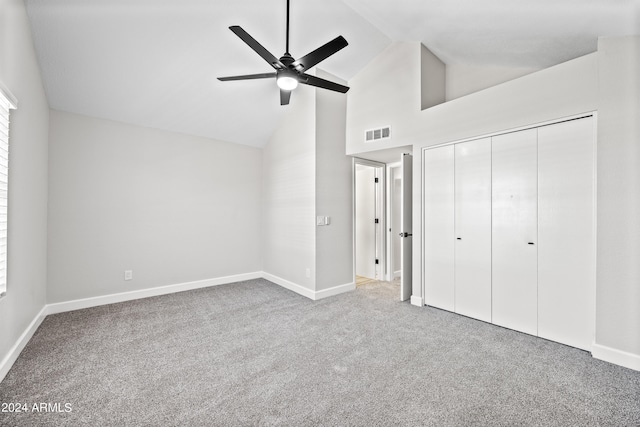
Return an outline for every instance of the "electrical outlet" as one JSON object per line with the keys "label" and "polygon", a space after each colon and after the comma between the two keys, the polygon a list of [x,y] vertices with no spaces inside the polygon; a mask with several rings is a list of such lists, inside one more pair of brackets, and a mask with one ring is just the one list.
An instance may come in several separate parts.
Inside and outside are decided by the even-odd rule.
{"label": "electrical outlet", "polygon": [[125,270],[124,273],[124,280],[127,281],[132,280],[133,278],[133,274],[132,270]]}

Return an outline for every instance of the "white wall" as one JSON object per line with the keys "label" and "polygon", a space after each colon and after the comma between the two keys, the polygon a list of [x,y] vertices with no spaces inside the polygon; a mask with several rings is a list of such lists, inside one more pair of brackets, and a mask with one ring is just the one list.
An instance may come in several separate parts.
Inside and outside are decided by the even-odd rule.
{"label": "white wall", "polygon": [[[48,302],[52,303],[260,271],[262,265],[259,241],[261,220],[261,150],[254,148],[51,110],[50,118],[49,183]],[[133,281],[124,281],[123,272],[129,269],[133,270]]]}
{"label": "white wall", "polygon": [[[346,128],[346,95],[320,89],[316,93],[316,216],[331,216],[331,225],[316,227],[316,291],[353,283],[353,216],[352,159],[345,154]],[[343,84],[346,83],[318,68],[316,76]]]}
{"label": "white wall", "polygon": [[[27,17],[22,0],[0,0],[0,80],[18,100],[18,109],[11,111],[9,178],[8,287],[6,297],[0,300],[0,368],[4,367],[13,346],[19,343],[19,339],[45,305],[46,288],[47,244],[47,139],[49,110],[34,50]],[[5,372],[0,370],[0,379]]]}
{"label": "white wall", "polygon": [[[423,110],[407,107],[405,97],[378,98],[362,93],[361,83],[378,86],[377,92],[383,93],[394,90],[400,93],[415,89],[411,79],[399,80],[388,78],[388,68],[397,61],[399,56],[414,54],[412,50],[403,45],[393,45],[372,62],[375,67],[365,69],[353,79],[359,91],[349,92],[347,122],[347,148],[349,155],[402,146],[409,144],[427,146],[502,131],[597,109],[598,65],[597,54],[590,54],[526,76]],[[371,124],[371,120],[353,112],[366,109],[375,113],[377,123],[392,121],[393,138],[387,141],[377,141],[365,143],[362,134]],[[404,63],[418,69],[418,65],[407,59]],[[403,114],[392,113],[397,110]]]}
{"label": "white wall", "polygon": [[425,146],[502,131],[572,115],[597,110],[597,54],[590,54],[526,76],[435,106],[420,113],[419,120],[405,123],[407,139],[416,145]]}
{"label": "white wall", "polygon": [[[422,56],[422,47],[421,43],[401,42],[394,42],[353,78],[349,82],[350,90],[347,94],[347,124],[346,153],[350,155],[404,145],[402,141],[407,139],[408,127],[404,124],[418,121],[422,103],[421,80]],[[378,128],[391,125],[391,139],[366,143],[364,139],[366,130]]]}
{"label": "white wall", "polygon": [[599,62],[599,89],[597,159],[597,274],[596,341],[598,345],[635,355],[635,369],[640,370],[640,36],[633,37],[600,39],[598,47]]}
{"label": "white wall", "polygon": [[448,101],[465,96],[532,73],[539,71],[540,69],[517,67],[477,66],[462,64],[447,64],[446,69],[446,100]]}
{"label": "white wall", "polygon": [[[315,89],[308,86],[300,86],[292,95],[290,105],[281,107],[288,110],[282,122],[263,150],[263,192],[262,221],[263,268],[265,272],[310,291],[315,291],[316,264],[315,187],[316,183],[315,126]],[[309,278],[305,272],[309,269]]]}

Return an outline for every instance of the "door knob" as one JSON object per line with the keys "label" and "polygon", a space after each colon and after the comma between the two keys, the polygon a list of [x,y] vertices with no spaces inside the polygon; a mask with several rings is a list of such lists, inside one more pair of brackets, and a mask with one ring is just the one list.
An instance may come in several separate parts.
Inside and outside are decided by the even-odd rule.
{"label": "door knob", "polygon": [[400,235],[398,236],[403,237],[409,237],[413,235],[411,233],[403,232],[402,232],[398,234]]}

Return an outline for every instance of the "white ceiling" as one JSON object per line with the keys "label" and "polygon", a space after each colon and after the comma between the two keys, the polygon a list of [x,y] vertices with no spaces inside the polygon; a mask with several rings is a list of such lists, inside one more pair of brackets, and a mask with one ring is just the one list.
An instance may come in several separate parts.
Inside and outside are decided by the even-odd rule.
{"label": "white ceiling", "polygon": [[[284,53],[286,0],[25,0],[47,95],[52,108],[91,116],[255,146],[264,146],[288,107],[280,107],[277,87],[272,80],[218,82],[216,76],[270,72],[271,67],[227,28],[231,25],[240,25],[278,58]],[[640,0],[393,0],[291,0],[291,54],[298,58],[341,34],[348,40],[349,46],[320,64],[321,68],[347,81],[393,40],[421,41],[446,63],[511,67],[544,68],[595,51],[598,36],[640,34]],[[303,85],[299,90],[314,90]],[[295,105],[295,92],[290,103]]]}

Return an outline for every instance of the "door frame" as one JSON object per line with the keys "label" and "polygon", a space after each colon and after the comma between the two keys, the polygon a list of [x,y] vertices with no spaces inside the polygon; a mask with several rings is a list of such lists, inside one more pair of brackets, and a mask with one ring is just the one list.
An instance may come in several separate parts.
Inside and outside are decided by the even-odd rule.
{"label": "door frame", "polygon": [[384,163],[353,157],[352,160],[352,211],[353,209],[352,224],[353,233],[352,237],[353,245],[352,255],[353,277],[353,283],[356,283],[356,219],[357,215],[356,208],[356,166],[359,165],[371,167],[375,169],[378,180],[378,186],[376,189],[376,211],[378,214],[379,224],[378,231],[376,231],[376,256],[379,261],[378,268],[376,268],[376,280],[387,280],[387,255],[386,251],[387,241],[385,230],[387,229],[386,210],[386,164]]}

